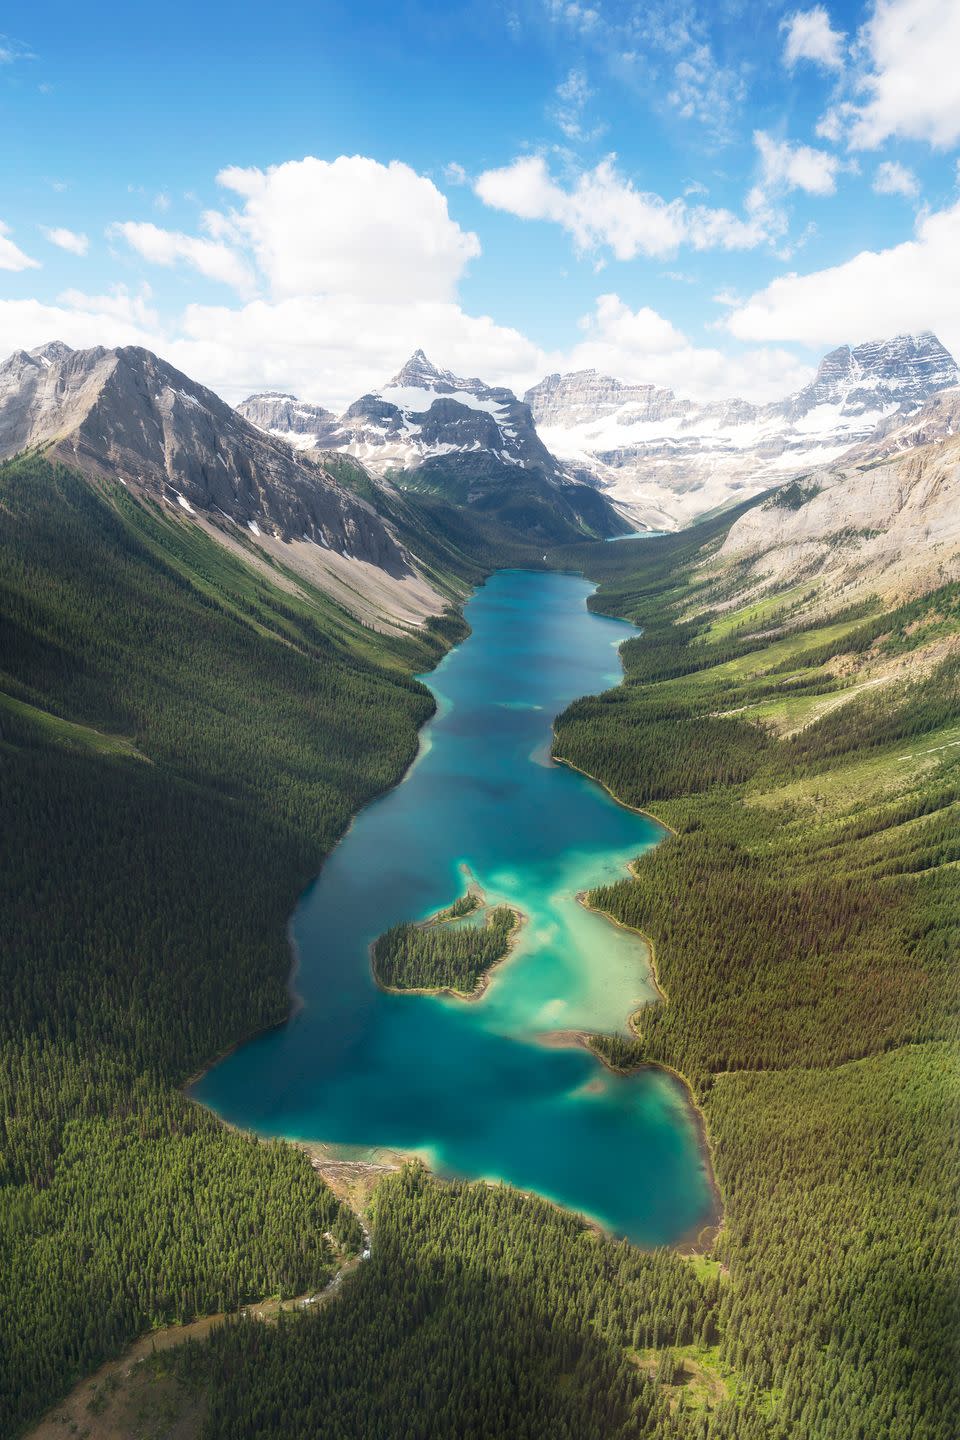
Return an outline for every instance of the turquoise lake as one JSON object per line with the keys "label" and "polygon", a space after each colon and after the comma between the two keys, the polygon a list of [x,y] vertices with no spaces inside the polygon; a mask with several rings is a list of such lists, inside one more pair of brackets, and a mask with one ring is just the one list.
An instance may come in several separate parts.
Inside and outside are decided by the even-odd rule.
{"label": "turquoise lake", "polygon": [[[672,1242],[709,1218],[712,1200],[694,1120],[680,1085],[661,1071],[618,1077],[558,1031],[625,1030],[629,1014],[654,993],[643,943],[580,906],[576,893],[623,874],[627,863],[659,840],[655,823],[617,804],[590,780],[549,760],[552,718],[576,696],[608,688],[622,676],[616,649],[630,633],[623,623],[590,614],[585,605],[593,586],[575,576],[505,570],[480,587],[465,609],[473,634],[424,679],[437,698],[437,714],[422,733],[420,755],[404,781],[360,814],[298,906],[291,925],[299,963],[292,983],[303,1005],[287,1025],[247,1043],[204,1076],[191,1093],[230,1122],[265,1134],[323,1142],[345,1157],[376,1158],[384,1152],[416,1152],[439,1174],[500,1180],[547,1197],[643,1245]],[[425,917],[463,893],[465,865],[492,901],[513,904],[528,916],[516,949],[479,1001],[383,993],[372,980],[368,946],[390,924]]]}

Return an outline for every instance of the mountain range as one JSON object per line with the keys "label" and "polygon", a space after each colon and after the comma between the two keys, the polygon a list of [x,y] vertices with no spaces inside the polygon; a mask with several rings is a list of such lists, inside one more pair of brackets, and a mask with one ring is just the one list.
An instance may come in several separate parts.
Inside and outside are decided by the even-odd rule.
{"label": "mountain range", "polygon": [[361,396],[338,417],[287,394],[258,393],[239,404],[238,411],[246,419],[305,451],[348,453],[377,475],[401,480],[404,487],[435,495],[472,510],[512,533],[546,544],[586,538],[607,538],[631,528],[590,476],[579,476],[552,455],[538,434],[529,405],[504,387],[490,387],[478,378],[462,378],[432,364],[421,349],[380,389]]}
{"label": "mountain range", "polygon": [[640,524],[670,530],[805,471],[833,463],[855,447],[916,412],[933,394],[958,384],[960,373],[952,356],[931,332],[838,348],[822,358],[815,379],[797,393],[761,407],[739,399],[701,405],[654,385],[628,385],[592,370],[548,377],[525,394],[544,444],[579,475],[592,477],[613,501]]}
{"label": "mountain range", "polygon": [[799,392],[762,407],[737,398],[702,405],[655,384],[629,384],[593,370],[550,375],[519,399],[509,390],[439,369],[419,349],[388,384],[361,397],[339,416],[289,395],[269,392],[252,395],[237,408],[252,423],[302,450],[346,451],[377,474],[403,477],[403,485],[439,491],[460,504],[488,504],[495,480],[515,493],[537,474],[552,490],[544,492],[556,507],[559,497],[573,505],[572,523],[603,536],[619,528],[573,487],[578,481],[594,489],[636,528],[674,529],[812,468],[828,465],[886,431],[897,429],[935,394],[958,384],[960,373],[952,356],[931,332],[837,348],[822,359],[815,378]]}
{"label": "mountain range", "polygon": [[729,532],[724,552],[740,561],[747,585],[798,581],[829,570],[833,587],[857,592],[880,578],[903,590],[920,575],[952,574],[960,536],[953,518],[960,465],[960,391],[956,363],[932,333],[832,351],[807,387],[779,403],[758,408],[741,401],[700,406],[653,385],[629,385],[591,371],[549,377],[520,400],[509,390],[440,370],[419,350],[387,385],[360,398],[341,415],[278,392],[255,394],[235,409],[152,353],[135,347],[76,351],[59,342],[15,353],[0,367],[0,459],[37,448],[98,483],[111,479],[272,570],[279,564],[308,580],[369,626],[403,631],[443,612],[460,580],[477,578],[470,566],[539,561],[541,547],[615,536],[639,525],[666,529],[773,488],[768,499],[742,516]]}

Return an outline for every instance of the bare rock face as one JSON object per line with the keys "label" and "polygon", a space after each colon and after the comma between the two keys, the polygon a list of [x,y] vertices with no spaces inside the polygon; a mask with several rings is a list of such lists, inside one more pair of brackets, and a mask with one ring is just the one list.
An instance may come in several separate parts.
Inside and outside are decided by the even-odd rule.
{"label": "bare rock face", "polygon": [[612,415],[627,407],[634,422],[661,421],[670,417],[686,414],[694,408],[693,402],[680,400],[668,389],[661,389],[651,384],[631,385],[589,369],[562,375],[555,372],[526,392],[524,397],[539,426],[570,426]]}
{"label": "bare rock face", "polygon": [[319,444],[319,438],[335,419],[333,412],[299,400],[293,395],[280,392],[260,392],[249,397],[236,407],[239,414],[259,428],[285,439],[296,448],[313,448]]}
{"label": "bare rock face", "polygon": [[409,558],[381,517],[328,474],[319,460],[297,453],[277,438],[264,433],[211,392],[148,351],[135,347],[74,351],[57,341],[34,352],[17,352],[0,367],[0,459],[34,446],[50,446],[53,456],[87,474],[117,477],[132,487],[176,502],[186,511],[200,511],[285,540],[306,539],[332,551],[368,561],[394,575],[409,570]]}
{"label": "bare rock face", "polygon": [[826,592],[852,599],[870,593],[909,595],[960,576],[960,436],[954,434],[855,464],[843,464],[815,472],[778,490],[734,523],[719,554],[740,563],[759,589],[817,579]]}
{"label": "bare rock face", "polygon": [[650,385],[627,385],[591,370],[549,377],[525,394],[542,438],[554,454],[581,473],[591,473],[608,496],[641,522],[672,528],[815,467],[831,464],[888,428],[898,428],[938,392],[957,385],[960,378],[954,359],[931,332],[838,348],[823,358],[814,380],[795,395],[762,408],[738,399],[701,406]]}

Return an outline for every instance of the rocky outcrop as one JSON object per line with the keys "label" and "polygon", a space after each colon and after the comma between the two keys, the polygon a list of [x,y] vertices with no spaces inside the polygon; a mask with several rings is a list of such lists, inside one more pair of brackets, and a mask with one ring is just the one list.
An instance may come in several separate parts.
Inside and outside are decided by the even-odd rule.
{"label": "rocky outcrop", "polygon": [[729,530],[720,557],[738,561],[748,582],[759,589],[780,588],[815,579],[823,597],[852,599],[875,593],[905,596],[960,577],[960,436],[952,435],[884,457],[818,471],[781,489],[742,516]]}
{"label": "rocky outcrop", "polygon": [[546,446],[580,474],[591,474],[606,493],[642,523],[672,528],[808,470],[830,464],[887,430],[903,427],[933,395],[960,381],[955,361],[931,332],[836,349],[824,358],[813,381],[796,394],[762,408],[738,399],[701,406],[650,385],[627,385],[591,370],[549,377],[525,395]]}
{"label": "rocky outcrop", "polygon": [[318,446],[323,433],[335,419],[333,412],[299,400],[295,396],[281,392],[260,392],[249,397],[236,407],[239,414],[259,428],[285,439],[296,448],[312,448]]}
{"label": "rocky outcrop", "polygon": [[343,555],[365,560],[397,576],[410,571],[410,559],[378,512],[338,483],[319,462],[257,428],[214,394],[151,353],[136,347],[74,351],[57,341],[32,352],[17,352],[0,367],[0,458],[36,446],[48,447],[54,456],[87,474],[116,477],[132,488],[161,497],[186,512],[231,521],[254,535],[266,533],[287,541],[305,540]]}

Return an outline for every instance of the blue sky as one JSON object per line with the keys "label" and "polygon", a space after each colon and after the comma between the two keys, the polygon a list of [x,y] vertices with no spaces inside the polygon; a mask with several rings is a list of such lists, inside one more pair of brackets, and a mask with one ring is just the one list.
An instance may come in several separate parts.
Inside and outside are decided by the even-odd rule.
{"label": "blue sky", "polygon": [[760,399],[795,389],[826,347],[927,326],[960,351],[960,206],[957,185],[960,97],[954,66],[960,47],[960,8],[949,0],[870,0],[865,4],[631,4],[602,0],[290,5],[67,6],[58,0],[41,8],[8,2],[0,42],[0,120],[6,140],[0,201],[0,350],[29,347],[59,335],[73,344],[147,343],[231,399],[268,384],[336,405],[389,375],[418,344],[451,368],[520,386],[550,369],[591,365],[712,399],[739,392]]}

